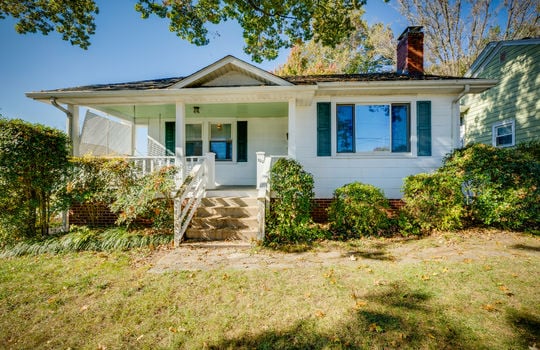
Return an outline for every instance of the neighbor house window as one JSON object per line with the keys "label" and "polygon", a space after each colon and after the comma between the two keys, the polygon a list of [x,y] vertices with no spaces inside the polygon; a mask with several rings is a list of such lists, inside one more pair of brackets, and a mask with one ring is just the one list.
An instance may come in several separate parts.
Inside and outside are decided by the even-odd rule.
{"label": "neighbor house window", "polygon": [[508,120],[494,124],[492,130],[493,136],[492,140],[493,146],[500,147],[505,147],[514,146],[515,142],[515,124],[514,120]]}
{"label": "neighbor house window", "polygon": [[185,144],[186,149],[185,150],[186,156],[190,157],[191,156],[202,156],[203,151],[202,130],[202,124],[185,124],[185,135],[186,139]]}
{"label": "neighbor house window", "polygon": [[410,152],[410,111],[409,104],[400,103],[402,104],[373,104],[369,105],[359,104],[343,104],[337,105],[337,111],[336,115],[337,125],[337,153],[374,152]]}
{"label": "neighbor house window", "polygon": [[215,159],[219,161],[232,161],[232,139],[231,124],[226,124],[219,123],[215,124],[210,124],[210,137],[209,146],[210,152],[216,153]]}

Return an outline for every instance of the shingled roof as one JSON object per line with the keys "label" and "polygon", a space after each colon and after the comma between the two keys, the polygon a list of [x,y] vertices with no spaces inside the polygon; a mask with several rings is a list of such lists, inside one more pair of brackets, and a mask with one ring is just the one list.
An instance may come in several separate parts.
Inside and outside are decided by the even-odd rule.
{"label": "shingled roof", "polygon": [[119,83],[89,85],[76,87],[64,88],[52,90],[47,90],[50,91],[64,92],[71,91],[108,91],[131,90],[154,90],[165,89],[175,84],[184,79],[184,77],[171,77],[173,78],[168,78],[149,80]]}
{"label": "shingled roof", "polygon": [[375,73],[353,74],[340,74],[318,75],[288,76],[282,78],[296,85],[314,85],[323,82],[359,82],[382,81],[400,81],[423,80],[446,80],[463,79],[458,77],[431,75],[421,74],[423,75],[417,75],[399,74],[395,72],[387,72],[385,73]]}
{"label": "shingled roof", "polygon": [[[462,79],[464,78],[458,77],[431,75],[414,75],[400,74],[393,72],[385,73],[346,74],[313,75],[291,76],[279,77],[295,85],[313,85],[324,82],[359,82],[382,81],[407,81],[430,80],[447,80]],[[50,92],[87,91],[110,91],[133,90],[155,90],[166,89],[183,80],[186,77],[172,77],[167,78],[129,82],[105,84],[99,84],[57,89],[53,90],[46,90]]]}

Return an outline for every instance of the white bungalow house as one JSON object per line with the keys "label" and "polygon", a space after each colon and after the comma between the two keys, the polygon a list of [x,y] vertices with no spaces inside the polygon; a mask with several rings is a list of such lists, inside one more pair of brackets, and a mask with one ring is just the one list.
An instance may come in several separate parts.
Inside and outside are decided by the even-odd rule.
{"label": "white bungalow house", "polygon": [[170,153],[180,165],[193,157],[200,157],[212,152],[215,156],[215,167],[207,186],[246,186],[259,187],[264,180],[262,166],[269,155],[282,155],[297,159],[315,178],[315,198],[320,203],[328,202],[336,188],[354,181],[372,184],[382,189],[388,198],[399,200],[404,176],[432,171],[441,165],[442,158],[460,144],[460,113],[458,100],[465,95],[483,92],[496,84],[495,80],[426,75],[423,71],[423,27],[408,27],[399,38],[397,73],[383,73],[279,77],[232,56],[228,56],[186,77],[113,84],[95,85],[27,93],[28,97],[65,109],[71,122],[70,133],[73,143],[74,154],[78,154],[79,108],[86,107],[114,116],[134,125],[148,126],[148,136],[163,146],[163,157]]}

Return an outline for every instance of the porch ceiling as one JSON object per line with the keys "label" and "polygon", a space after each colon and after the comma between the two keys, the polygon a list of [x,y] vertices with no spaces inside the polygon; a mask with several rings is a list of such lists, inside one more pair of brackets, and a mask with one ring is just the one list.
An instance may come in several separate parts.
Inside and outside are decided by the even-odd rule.
{"label": "porch ceiling", "polygon": [[[279,117],[286,117],[288,114],[288,103],[284,102],[271,102],[269,103],[228,103],[206,104],[186,104],[186,118],[256,118]],[[92,107],[106,113],[126,120],[142,122],[149,119],[155,119],[159,118],[166,119],[175,119],[176,109],[174,104],[162,104],[158,105],[116,105],[98,106]],[[194,106],[198,106],[199,113],[194,113]]]}

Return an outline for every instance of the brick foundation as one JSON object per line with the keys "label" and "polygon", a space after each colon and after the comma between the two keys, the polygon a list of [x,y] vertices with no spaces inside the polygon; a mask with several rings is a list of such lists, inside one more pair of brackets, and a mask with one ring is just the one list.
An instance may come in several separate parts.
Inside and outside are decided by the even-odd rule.
{"label": "brick foundation", "polygon": [[69,219],[70,225],[97,227],[107,227],[114,226],[118,217],[115,213],[111,212],[108,205],[104,203],[78,203],[72,205],[69,211]]}
{"label": "brick foundation", "polygon": [[[69,212],[69,221],[70,225],[94,227],[108,227],[115,226],[115,223],[118,218],[118,215],[112,212],[106,203],[79,203],[71,205]],[[134,221],[137,226],[148,227],[152,226],[153,222],[151,219],[139,218]]]}

